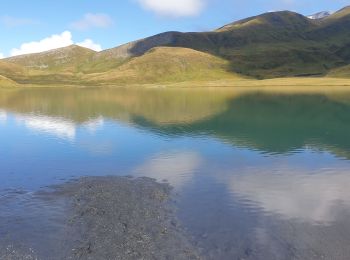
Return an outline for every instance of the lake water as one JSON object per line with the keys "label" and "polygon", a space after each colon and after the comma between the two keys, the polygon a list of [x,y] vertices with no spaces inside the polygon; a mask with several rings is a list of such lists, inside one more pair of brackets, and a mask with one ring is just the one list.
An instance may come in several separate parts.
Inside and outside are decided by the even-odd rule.
{"label": "lake water", "polygon": [[55,245],[56,228],[63,213],[59,210],[60,202],[34,202],[35,192],[54,184],[59,184],[80,176],[126,175],[151,177],[161,181],[166,180],[173,186],[178,196],[178,215],[184,226],[209,259],[350,259],[350,90],[320,91],[223,88],[217,89],[161,89],[35,88],[31,89],[0,89],[0,241],[13,242],[37,250],[44,256],[49,254],[50,243]]}

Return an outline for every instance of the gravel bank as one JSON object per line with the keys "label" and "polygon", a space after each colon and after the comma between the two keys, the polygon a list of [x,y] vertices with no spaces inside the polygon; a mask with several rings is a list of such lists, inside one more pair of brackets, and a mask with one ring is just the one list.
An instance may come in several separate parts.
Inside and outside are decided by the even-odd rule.
{"label": "gravel bank", "polygon": [[[50,259],[85,259],[102,260],[124,259],[200,259],[198,252],[192,245],[189,239],[181,228],[175,216],[175,208],[171,198],[172,189],[168,184],[160,183],[148,178],[108,177],[86,177],[55,187],[53,192],[40,192],[35,196],[35,205],[53,205],[62,202],[58,210],[65,213],[56,220],[62,224],[57,235],[45,231],[40,234],[41,242],[26,239],[20,228],[17,234],[17,240],[5,240],[0,237],[0,259],[12,260],[23,259],[33,260]],[[35,221],[40,230],[40,217],[38,221],[31,217],[28,221]],[[50,230],[50,225],[48,229],[43,224],[41,230]],[[30,201],[31,205],[34,201]]]}
{"label": "gravel bank", "polygon": [[177,222],[170,199],[171,187],[167,184],[161,184],[151,179],[145,178],[136,179],[124,177],[96,177],[92,178],[83,178],[77,181],[60,187],[58,191],[59,196],[67,196],[72,202],[72,209],[68,231],[74,232],[74,236],[80,238],[75,243],[68,255],[69,259],[199,259],[198,254],[192,246]]}

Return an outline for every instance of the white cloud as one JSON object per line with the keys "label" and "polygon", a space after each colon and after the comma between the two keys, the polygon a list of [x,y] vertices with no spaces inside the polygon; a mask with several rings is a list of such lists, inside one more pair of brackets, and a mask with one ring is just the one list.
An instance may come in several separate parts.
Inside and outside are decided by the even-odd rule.
{"label": "white cloud", "polygon": [[72,23],[71,26],[73,29],[82,30],[87,30],[94,27],[99,28],[104,28],[108,27],[113,24],[113,20],[112,19],[109,15],[100,13],[95,14],[89,13],[87,15],[86,13],[82,19]]}
{"label": "white cloud", "polygon": [[177,17],[194,16],[199,14],[203,9],[205,4],[204,1],[206,0],[138,0],[142,7],[146,9],[154,12],[159,15],[164,16]]}
{"label": "white cloud", "polygon": [[19,18],[6,15],[1,17],[0,16],[0,21],[7,27],[14,27],[28,25],[38,24],[38,22],[34,20],[25,18]]}
{"label": "white cloud", "polygon": [[[69,31],[64,31],[63,33],[59,34],[52,35],[39,41],[35,41],[22,44],[19,48],[15,48],[10,51],[10,56],[14,56],[33,53],[37,53],[46,51],[59,48],[66,47],[70,45],[75,44],[72,37],[72,33]],[[94,43],[91,39],[87,39],[83,41],[76,43],[77,45],[88,48],[98,51],[103,50],[100,44]]]}
{"label": "white cloud", "polygon": [[93,42],[91,39],[85,39],[84,41],[76,43],[79,46],[91,49],[97,51],[101,51],[102,49],[101,45]]}
{"label": "white cloud", "polygon": [[64,32],[60,34],[56,34],[38,41],[29,42],[27,43],[23,43],[20,47],[19,49],[15,48],[11,50],[11,56],[13,56],[31,53],[36,53],[58,48],[63,47],[65,47],[73,44],[71,32],[67,31]]}
{"label": "white cloud", "polygon": [[0,53],[0,59],[3,59],[4,58],[4,54],[2,53]]}

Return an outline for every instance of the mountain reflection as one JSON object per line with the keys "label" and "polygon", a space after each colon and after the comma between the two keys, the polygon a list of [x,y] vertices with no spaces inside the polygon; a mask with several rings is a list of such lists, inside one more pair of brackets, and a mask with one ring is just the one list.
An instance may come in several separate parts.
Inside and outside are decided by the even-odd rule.
{"label": "mountain reflection", "polygon": [[[58,135],[74,138],[75,124],[84,125],[92,130],[102,126],[105,119],[116,120],[131,124],[164,135],[202,135],[214,137],[234,146],[241,146],[267,153],[291,153],[306,146],[328,151],[338,156],[350,158],[350,91],[334,92],[296,93],[263,91],[238,89],[137,89],[71,89],[67,88],[57,89],[35,89],[1,90],[0,101],[0,110],[20,114],[22,119],[28,127],[43,131],[54,132]],[[6,113],[2,111],[1,118],[6,118]],[[27,116],[33,114],[38,115],[34,118]]]}

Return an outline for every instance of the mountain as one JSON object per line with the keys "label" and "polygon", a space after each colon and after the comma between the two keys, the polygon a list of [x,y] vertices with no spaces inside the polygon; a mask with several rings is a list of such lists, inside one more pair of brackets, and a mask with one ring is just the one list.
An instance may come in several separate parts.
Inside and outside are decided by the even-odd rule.
{"label": "mountain", "polygon": [[75,72],[76,72],[80,65],[84,63],[89,61],[96,52],[90,49],[89,49],[75,45],[69,46],[44,52],[17,56],[11,57],[2,60],[8,62],[15,64],[31,69],[47,71]]}
{"label": "mountain", "polygon": [[15,87],[19,85],[14,81],[5,77],[0,75],[0,86],[5,87]]}
{"label": "mountain", "polygon": [[321,11],[323,12],[319,12],[312,15],[306,16],[310,19],[315,19],[313,20],[321,19],[325,18],[331,15],[334,12],[328,11]]}
{"label": "mountain", "polygon": [[194,33],[168,32],[149,37],[98,53],[98,56],[118,61],[142,55],[152,48],[161,46],[190,48],[221,57],[229,61],[231,69],[234,72],[257,78],[269,78],[289,76],[297,76],[326,75],[330,69],[340,67],[348,64],[350,37],[349,33],[350,23],[350,8],[348,7],[322,19],[310,19],[304,16],[290,11],[272,12],[237,21],[210,32]]}
{"label": "mountain", "polygon": [[0,67],[0,74],[19,83],[48,84],[116,84],[170,82],[196,80],[213,80],[226,78],[235,79],[240,76],[261,79],[278,77],[335,76],[350,77],[350,45],[350,7],[345,7],[337,12],[330,14],[322,12],[311,17],[307,17],[297,13],[288,11],[270,12],[240,20],[223,26],[213,31],[205,32],[166,32],[125,44],[118,47],[98,52],[74,45],[41,53],[17,56],[1,60]]}
{"label": "mountain", "polygon": [[88,74],[88,81],[96,84],[101,83],[147,83],[168,82],[197,81],[221,79],[230,79],[239,78],[241,77],[228,71],[228,62],[221,58],[202,52],[197,51],[192,49],[175,47],[158,47],[150,50],[143,55],[131,59],[117,68],[103,73]]}
{"label": "mountain", "polygon": [[26,73],[26,69],[22,66],[14,63],[8,62],[4,60],[0,60],[0,75],[12,77],[10,76],[20,76]]}

